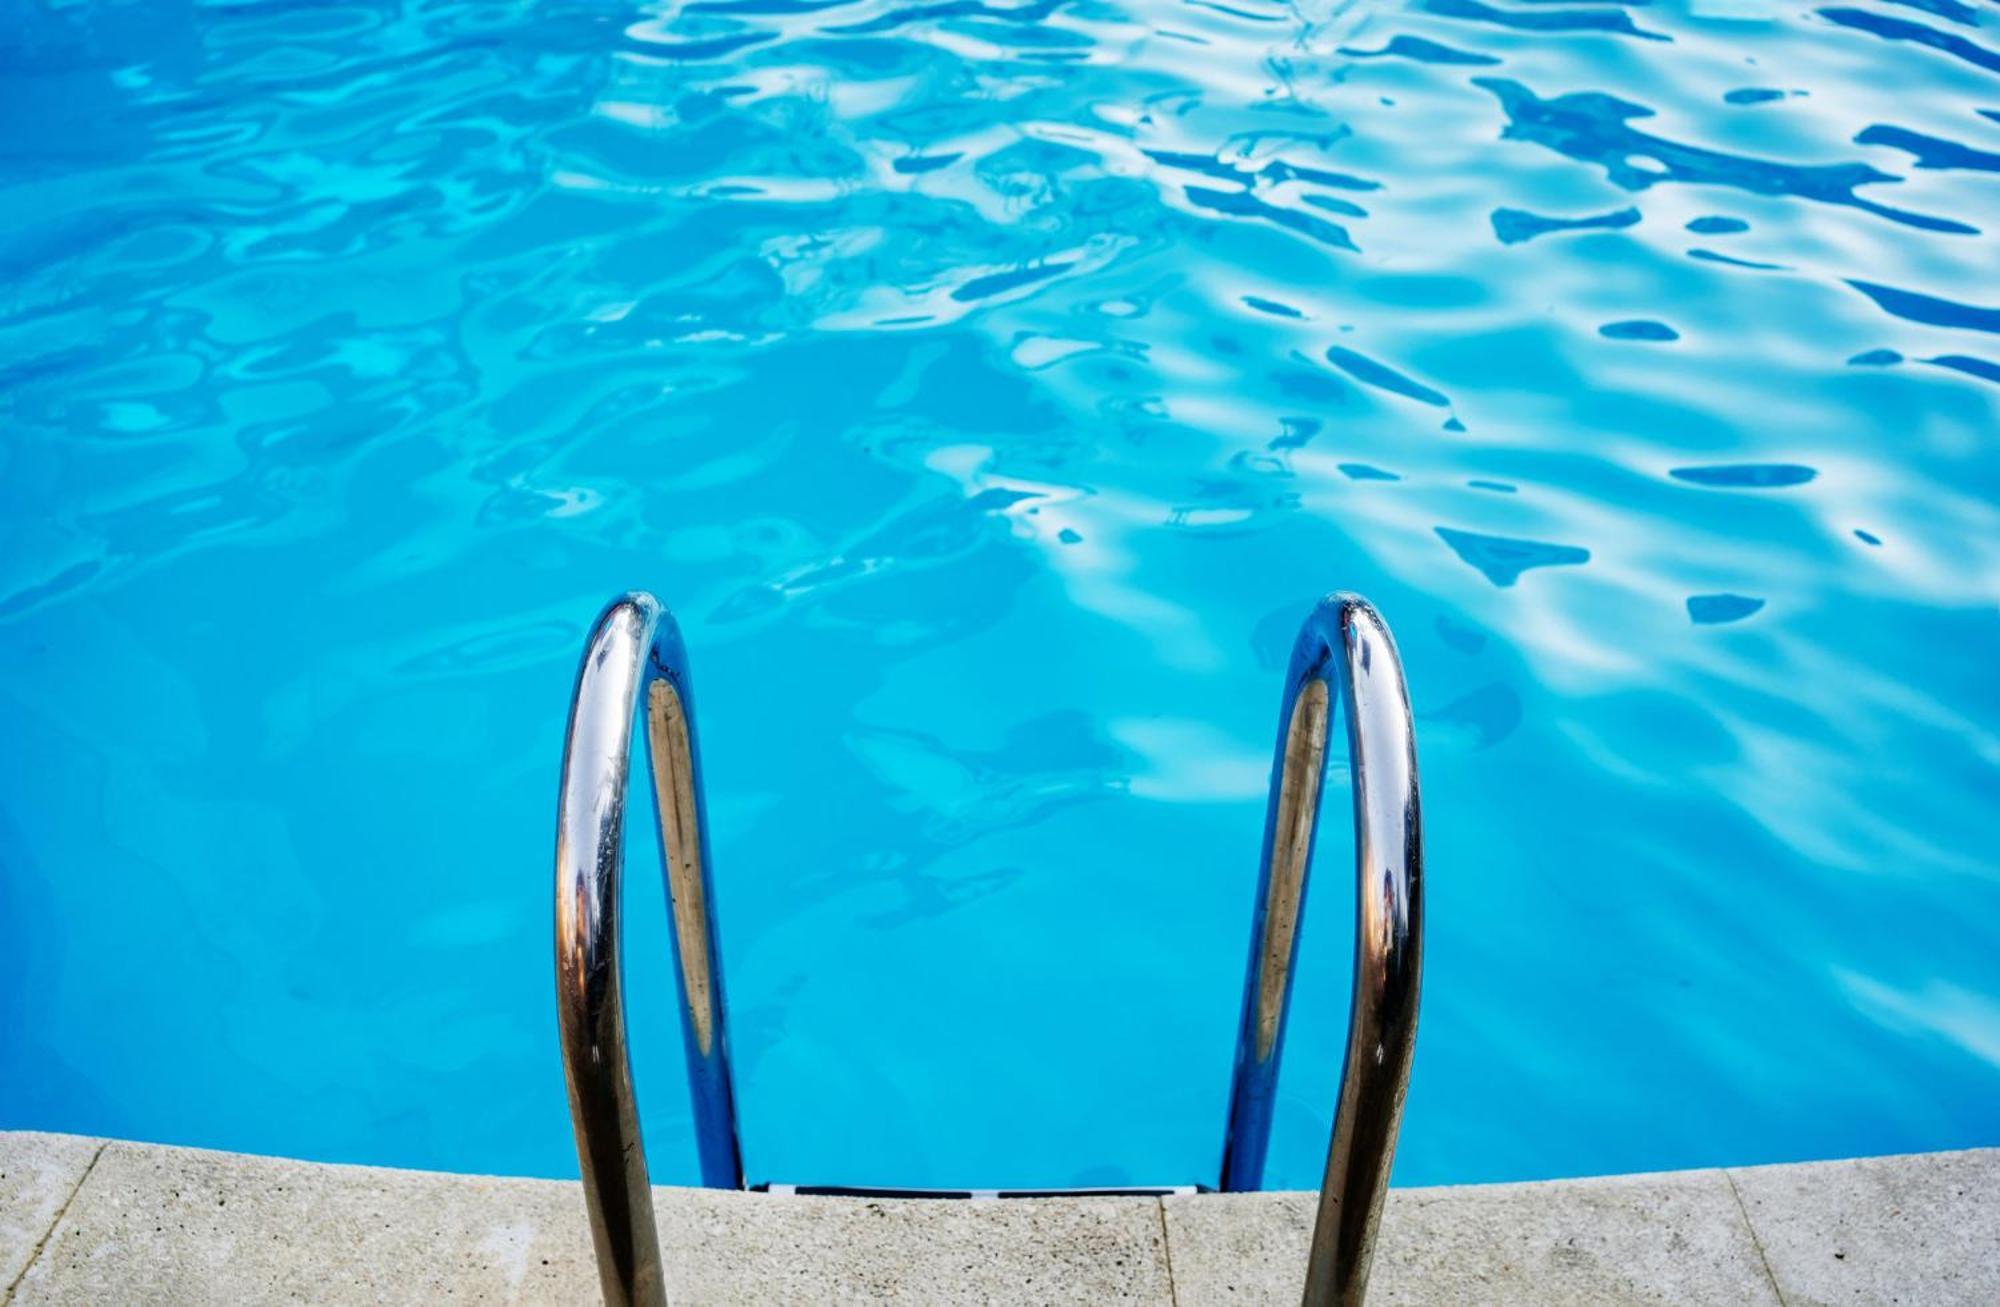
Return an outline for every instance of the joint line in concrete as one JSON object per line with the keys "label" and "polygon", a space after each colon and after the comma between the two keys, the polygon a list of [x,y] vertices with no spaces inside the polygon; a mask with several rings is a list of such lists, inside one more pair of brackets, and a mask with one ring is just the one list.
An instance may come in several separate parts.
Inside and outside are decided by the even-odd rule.
{"label": "joint line in concrete", "polygon": [[1170,1307],[1179,1307],[1178,1286],[1173,1265],[1170,1233],[1163,1198],[1154,1198],[1162,1239],[1162,1254],[1168,1281]]}
{"label": "joint line in concrete", "polygon": [[1780,1307],[1788,1307],[1783,1290],[1771,1266],[1760,1237],[1731,1171],[1723,1167],[1723,1173],[1738,1207],[1759,1257],[1760,1262],[1770,1283]]}
{"label": "joint line in concrete", "polygon": [[21,1270],[0,1298],[0,1305],[11,1303],[20,1286],[25,1280],[56,1233],[73,1202],[92,1172],[98,1160],[109,1145],[110,1140],[103,1140],[98,1144],[85,1168],[54,1215],[49,1225],[24,1263]]}

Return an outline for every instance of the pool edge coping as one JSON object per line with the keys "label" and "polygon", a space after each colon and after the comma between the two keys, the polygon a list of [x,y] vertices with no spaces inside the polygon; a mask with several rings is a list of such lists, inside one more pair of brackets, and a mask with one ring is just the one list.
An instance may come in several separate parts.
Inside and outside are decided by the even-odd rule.
{"label": "pool edge coping", "polygon": [[[0,1303],[267,1301],[309,1290],[322,1301],[576,1302],[594,1296],[594,1272],[578,1183],[353,1166],[36,1132],[0,1132]],[[1371,1303],[1760,1302],[1790,1307],[1819,1302],[2000,1302],[2000,1147],[1936,1153],[1529,1182],[1392,1190],[1374,1267]],[[818,1198],[661,1187],[654,1192],[675,1301],[1145,1301],[1192,1307],[1211,1302],[1296,1302],[1315,1196],[1301,1193],[979,1201]]]}

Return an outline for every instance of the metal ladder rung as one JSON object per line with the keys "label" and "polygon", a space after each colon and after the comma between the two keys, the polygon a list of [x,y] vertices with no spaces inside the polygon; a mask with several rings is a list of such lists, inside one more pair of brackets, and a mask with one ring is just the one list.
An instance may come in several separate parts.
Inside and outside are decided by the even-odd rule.
{"label": "metal ladder rung", "polygon": [[1065,1197],[1161,1197],[1190,1195],[1203,1191],[1196,1185],[1056,1188],[1044,1189],[953,1189],[884,1187],[779,1183],[761,1183],[750,1186],[750,1191],[785,1196],[825,1196],[873,1199],[960,1200],[985,1201]]}

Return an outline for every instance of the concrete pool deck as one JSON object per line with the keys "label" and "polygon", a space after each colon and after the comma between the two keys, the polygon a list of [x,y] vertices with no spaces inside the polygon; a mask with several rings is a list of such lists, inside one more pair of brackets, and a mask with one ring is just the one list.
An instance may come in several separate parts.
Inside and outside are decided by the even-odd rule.
{"label": "concrete pool deck", "polygon": [[[596,1300],[595,1274],[579,1185],[321,1164],[61,1135],[0,1132],[0,1301],[8,1304],[342,1302],[580,1303]],[[1923,1155],[1519,1184],[1392,1190],[1382,1226],[1369,1303],[1590,1304],[1993,1304],[2000,1301],[2000,1148]],[[661,1188],[656,1200],[672,1300],[695,1304],[845,1301],[1208,1304],[1297,1303],[1314,1203],[1310,1194],[970,1201],[881,1201]]]}

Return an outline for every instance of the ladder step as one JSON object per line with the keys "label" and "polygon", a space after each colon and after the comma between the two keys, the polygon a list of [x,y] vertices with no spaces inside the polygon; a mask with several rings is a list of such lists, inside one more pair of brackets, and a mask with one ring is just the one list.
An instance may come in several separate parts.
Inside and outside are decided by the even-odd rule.
{"label": "ladder step", "polygon": [[964,1189],[765,1183],[750,1186],[751,1191],[788,1196],[818,1196],[899,1200],[903,1199],[984,1200],[1059,1198],[1072,1197],[1159,1197],[1191,1195],[1211,1191],[1201,1185],[1082,1187],[1018,1189]]}

